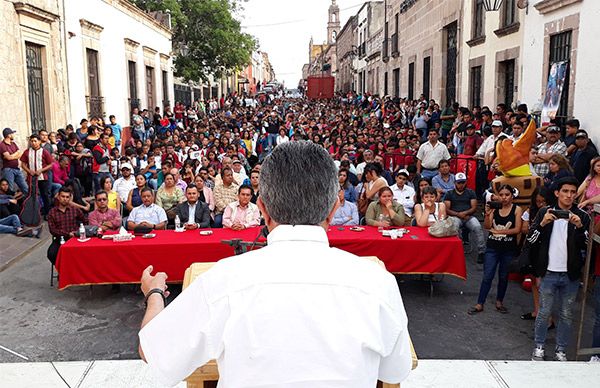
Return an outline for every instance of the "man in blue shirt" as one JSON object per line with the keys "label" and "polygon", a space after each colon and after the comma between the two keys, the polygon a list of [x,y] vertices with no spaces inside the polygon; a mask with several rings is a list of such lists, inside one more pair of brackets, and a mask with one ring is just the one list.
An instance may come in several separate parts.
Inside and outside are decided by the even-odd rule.
{"label": "man in blue shirt", "polygon": [[338,196],[340,203],[339,207],[334,215],[331,225],[338,226],[353,226],[359,224],[359,219],[357,207],[354,203],[345,200],[343,187],[340,187],[338,194]]}
{"label": "man in blue shirt", "polygon": [[453,190],[455,187],[455,179],[454,175],[450,173],[450,166],[448,160],[441,160],[438,164],[438,175],[434,176],[432,180],[432,186],[437,189],[438,193],[441,197],[447,192]]}

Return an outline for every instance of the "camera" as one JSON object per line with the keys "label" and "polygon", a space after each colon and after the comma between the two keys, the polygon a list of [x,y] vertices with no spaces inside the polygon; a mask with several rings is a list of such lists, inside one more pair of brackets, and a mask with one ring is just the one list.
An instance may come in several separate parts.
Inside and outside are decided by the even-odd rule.
{"label": "camera", "polygon": [[556,209],[550,209],[549,212],[559,219],[569,219],[570,215],[570,211],[566,210]]}
{"label": "camera", "polygon": [[488,207],[489,205],[490,209],[495,209],[497,210],[502,208],[502,203],[499,201],[492,201],[488,202]]}

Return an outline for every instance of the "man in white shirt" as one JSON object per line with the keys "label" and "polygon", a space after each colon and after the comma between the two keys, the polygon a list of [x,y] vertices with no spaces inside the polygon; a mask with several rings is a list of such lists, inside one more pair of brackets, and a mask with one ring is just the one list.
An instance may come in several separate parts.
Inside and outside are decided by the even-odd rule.
{"label": "man in white shirt", "polygon": [[122,176],[116,180],[113,184],[113,190],[118,194],[120,198],[122,203],[126,203],[128,198],[129,192],[136,188],[136,184],[134,175],[132,174],[133,168],[130,163],[121,163],[121,172]]}
{"label": "man in white shirt", "polygon": [[441,160],[450,160],[450,155],[446,145],[438,141],[439,133],[435,130],[431,130],[428,135],[428,141],[422,144],[421,145],[417,153],[417,173],[421,174],[421,176],[427,179],[431,179],[438,174],[438,165]]}
{"label": "man in white shirt", "polygon": [[507,136],[502,132],[503,128],[503,123],[499,120],[494,120],[491,125],[492,135],[487,137],[481,145],[477,151],[475,157],[479,159],[483,159],[486,160],[486,164],[489,164],[488,159],[487,161],[489,153],[493,151],[495,146],[496,141],[501,137]]}
{"label": "man in white shirt", "polygon": [[142,205],[133,208],[128,218],[127,226],[129,230],[134,230],[139,227],[155,229],[165,229],[167,222],[167,216],[165,210],[154,203],[154,196],[153,191],[149,188],[142,188],[141,193]]}
{"label": "man in white shirt", "polygon": [[415,199],[415,190],[407,184],[408,180],[409,174],[407,170],[401,169],[397,174],[395,178],[396,183],[390,187],[393,193],[394,200],[403,205],[404,211],[406,216],[411,217],[413,216],[414,203]]}
{"label": "man in white shirt", "polygon": [[368,149],[363,152],[363,155],[364,161],[358,164],[356,168],[356,174],[358,179],[361,180],[362,178],[362,174],[364,173],[364,169],[367,164],[373,162],[374,160],[374,156],[373,152],[369,149]]}
{"label": "man in white shirt", "polygon": [[227,205],[223,214],[223,227],[235,230],[242,230],[247,228],[259,226],[260,224],[260,212],[257,206],[253,203],[251,201],[253,191],[251,187],[247,185],[242,185],[238,190],[238,200]]}
{"label": "man in white shirt", "polygon": [[148,304],[140,333],[140,354],[164,384],[174,385],[211,359],[217,359],[221,387],[359,388],[374,387],[378,379],[388,383],[399,383],[407,377],[411,366],[411,355],[406,315],[395,278],[381,267],[369,261],[329,246],[326,231],[338,206],[337,194],[339,187],[335,165],[326,150],[311,142],[300,141],[285,143],[275,148],[262,165],[258,204],[269,232],[267,247],[222,260],[195,281],[165,309],[164,304],[166,273],[151,275],[152,265],[142,275],[142,288]]}

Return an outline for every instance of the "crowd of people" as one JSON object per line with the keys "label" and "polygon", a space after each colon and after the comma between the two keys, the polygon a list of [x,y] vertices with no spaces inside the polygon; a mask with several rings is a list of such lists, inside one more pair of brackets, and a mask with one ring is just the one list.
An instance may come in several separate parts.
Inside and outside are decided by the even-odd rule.
{"label": "crowd of people", "polygon": [[[521,318],[536,320],[534,359],[543,359],[546,332],[551,322],[556,322],[558,335],[554,357],[566,361],[565,352],[571,330],[572,312],[579,283],[593,204],[600,203],[600,159],[597,149],[577,119],[568,120],[564,129],[556,125],[538,127],[536,143],[530,152],[530,168],[544,183],[536,189],[529,207],[521,207],[512,203],[519,191],[506,184],[491,194],[490,181],[499,175],[495,144],[502,139],[519,140],[532,119],[526,105],[466,108],[454,103],[442,108],[437,101],[420,96],[416,101],[349,93],[328,101],[276,98],[250,103],[234,94],[185,107],[178,102],[173,110],[156,108],[153,114],[135,109],[122,127],[115,116],[89,118],[51,133],[43,130],[29,137],[29,146],[22,151],[14,141],[15,130],[4,128],[0,149],[3,179],[0,183],[0,232],[39,237],[40,230],[19,224],[20,205],[30,191],[31,177],[37,177],[38,192],[53,241],[48,254],[53,264],[61,243],[76,235],[81,224],[92,226],[91,233],[114,231],[123,227],[143,234],[155,229],[182,228],[229,228],[237,231],[264,223],[257,204],[262,160],[276,147],[290,141],[312,141],[327,150],[338,168],[340,205],[332,221],[337,226],[369,225],[380,227],[403,226],[427,227],[449,217],[459,230],[459,236],[477,249],[477,261],[484,269],[479,298],[468,314],[482,313],[496,271],[499,279],[495,307],[500,313],[509,312],[503,301],[507,290],[509,262],[520,255],[529,254],[534,280],[534,309]],[[555,294],[560,296],[561,308],[557,317],[550,318]],[[600,317],[595,318],[594,346],[600,346]],[[474,168],[459,172],[457,158],[468,159]],[[600,299],[600,282],[596,282],[596,300]]]}

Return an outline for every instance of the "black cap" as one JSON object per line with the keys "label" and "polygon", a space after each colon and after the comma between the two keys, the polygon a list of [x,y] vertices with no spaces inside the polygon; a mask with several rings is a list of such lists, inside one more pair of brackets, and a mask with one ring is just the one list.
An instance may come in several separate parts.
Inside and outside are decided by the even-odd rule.
{"label": "black cap", "polygon": [[3,137],[5,138],[9,135],[17,132],[10,128],[4,128],[3,131]]}

